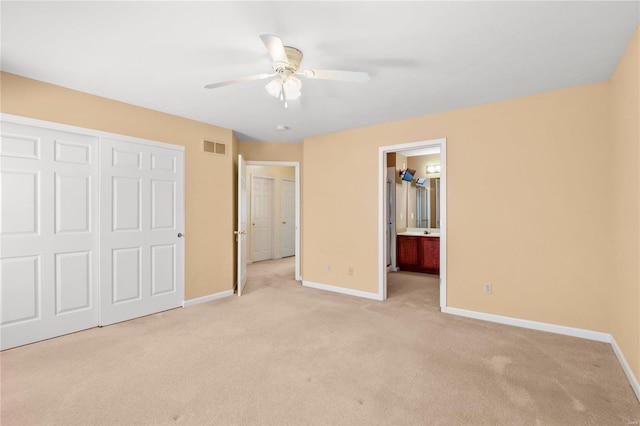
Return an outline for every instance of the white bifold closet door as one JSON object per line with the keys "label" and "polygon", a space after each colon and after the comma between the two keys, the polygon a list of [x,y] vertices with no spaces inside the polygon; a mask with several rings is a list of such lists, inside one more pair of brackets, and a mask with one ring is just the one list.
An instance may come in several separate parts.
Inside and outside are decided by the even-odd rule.
{"label": "white bifold closet door", "polygon": [[0,136],[1,206],[0,249],[0,277],[1,281],[0,328],[2,349],[13,347],[92,327],[98,325],[98,215],[98,137],[3,122]]}
{"label": "white bifold closet door", "polygon": [[184,298],[184,153],[182,147],[125,137],[119,140],[91,130],[40,122],[32,126],[29,119],[6,120],[3,116],[0,143],[0,349],[5,349],[101,325],[106,325],[181,306]]}
{"label": "white bifold closet door", "polygon": [[184,233],[183,161],[184,151],[102,138],[101,143],[101,232],[100,236],[101,262],[100,325],[105,325],[181,306],[184,298]]}

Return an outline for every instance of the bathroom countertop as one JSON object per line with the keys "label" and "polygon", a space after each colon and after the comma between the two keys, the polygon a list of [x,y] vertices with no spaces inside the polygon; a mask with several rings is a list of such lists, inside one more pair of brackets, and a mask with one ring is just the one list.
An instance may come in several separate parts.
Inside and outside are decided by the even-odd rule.
{"label": "bathroom countertop", "polygon": [[431,233],[425,234],[424,231],[406,231],[404,232],[398,233],[395,235],[400,236],[412,236],[431,237],[440,237],[440,233]]}

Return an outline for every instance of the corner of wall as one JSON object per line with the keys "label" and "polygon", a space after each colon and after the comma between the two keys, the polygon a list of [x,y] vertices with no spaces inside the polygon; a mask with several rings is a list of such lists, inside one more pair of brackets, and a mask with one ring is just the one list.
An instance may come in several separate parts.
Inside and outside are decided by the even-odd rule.
{"label": "corner of wall", "polygon": [[640,55],[640,29],[636,29],[609,83],[610,92],[611,154],[611,216],[612,250],[610,296],[610,330],[636,379],[640,378],[640,266],[637,261],[640,256]]}

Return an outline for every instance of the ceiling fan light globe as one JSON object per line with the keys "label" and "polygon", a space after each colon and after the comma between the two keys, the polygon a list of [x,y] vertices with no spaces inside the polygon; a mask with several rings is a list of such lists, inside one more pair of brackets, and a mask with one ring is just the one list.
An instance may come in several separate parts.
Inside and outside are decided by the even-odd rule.
{"label": "ceiling fan light globe", "polygon": [[301,94],[301,84],[300,80],[294,77],[290,77],[286,79],[283,85],[283,89],[285,93],[286,98],[291,100],[299,98]]}
{"label": "ceiling fan light globe", "polygon": [[266,85],[265,86],[266,91],[271,95],[276,98],[280,97],[281,92],[282,90],[282,86],[283,84],[281,79],[279,78],[275,78]]}

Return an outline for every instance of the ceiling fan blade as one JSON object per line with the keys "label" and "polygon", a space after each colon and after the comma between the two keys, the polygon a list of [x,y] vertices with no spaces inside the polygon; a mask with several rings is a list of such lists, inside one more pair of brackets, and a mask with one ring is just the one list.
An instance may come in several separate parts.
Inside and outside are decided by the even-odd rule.
{"label": "ceiling fan blade", "polygon": [[250,76],[242,77],[237,79],[224,81],[215,83],[207,84],[209,85],[203,86],[207,89],[211,89],[225,86],[240,83],[257,80],[264,79],[274,76],[276,73],[270,74],[259,74]]}
{"label": "ceiling fan blade", "polygon": [[345,71],[331,70],[305,70],[302,74],[308,78],[322,79],[343,81],[359,83],[367,83],[370,79],[368,73],[364,72]]}
{"label": "ceiling fan blade", "polygon": [[262,34],[260,36],[269,53],[271,57],[274,62],[280,62],[288,64],[288,59],[282,41],[279,37],[269,34]]}

